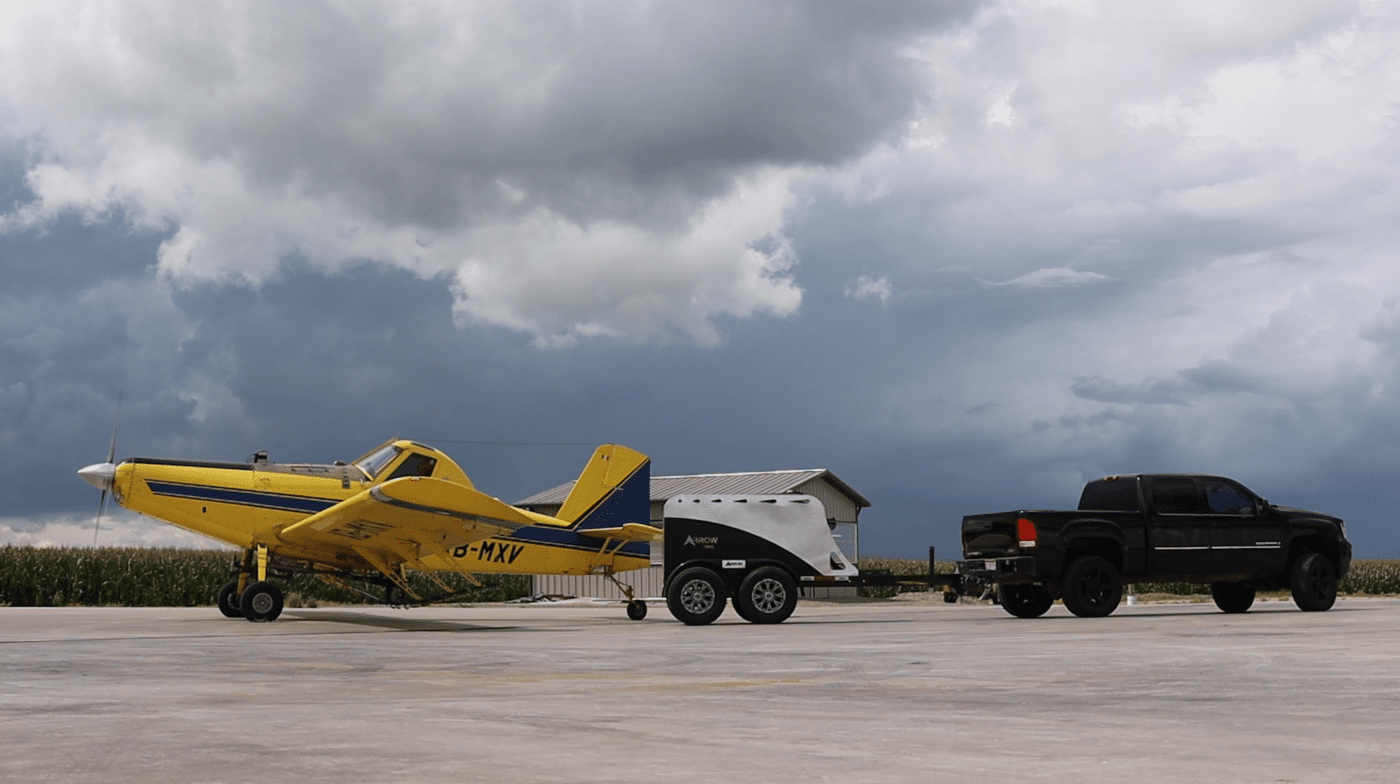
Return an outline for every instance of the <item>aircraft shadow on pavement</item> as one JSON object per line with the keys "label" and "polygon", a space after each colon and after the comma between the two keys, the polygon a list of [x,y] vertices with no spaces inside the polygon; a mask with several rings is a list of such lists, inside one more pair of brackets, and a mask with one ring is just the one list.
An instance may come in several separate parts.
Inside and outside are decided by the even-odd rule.
{"label": "aircraft shadow on pavement", "polygon": [[288,610],[283,613],[283,619],[302,621],[319,621],[349,624],[402,631],[441,632],[502,630],[501,626],[427,619],[395,618],[372,614],[346,611],[306,611]]}

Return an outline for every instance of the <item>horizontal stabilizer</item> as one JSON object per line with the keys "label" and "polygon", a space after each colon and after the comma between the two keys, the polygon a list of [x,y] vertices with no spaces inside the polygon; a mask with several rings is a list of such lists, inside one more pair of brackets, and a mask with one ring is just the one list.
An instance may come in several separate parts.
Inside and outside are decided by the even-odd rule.
{"label": "horizontal stabilizer", "polygon": [[618,540],[631,542],[650,541],[661,537],[663,533],[662,529],[649,525],[634,523],[628,523],[620,527],[608,528],[579,528],[578,533],[592,538]]}

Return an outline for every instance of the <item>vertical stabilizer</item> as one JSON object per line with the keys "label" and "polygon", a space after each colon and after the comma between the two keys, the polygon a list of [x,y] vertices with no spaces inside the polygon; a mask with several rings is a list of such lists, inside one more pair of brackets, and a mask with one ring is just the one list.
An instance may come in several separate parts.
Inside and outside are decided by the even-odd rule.
{"label": "vertical stabilizer", "polygon": [[650,460],[647,456],[623,446],[609,444],[598,447],[576,482],[557,515],[561,520],[576,524],[577,529],[616,528],[629,523],[648,524],[650,516]]}

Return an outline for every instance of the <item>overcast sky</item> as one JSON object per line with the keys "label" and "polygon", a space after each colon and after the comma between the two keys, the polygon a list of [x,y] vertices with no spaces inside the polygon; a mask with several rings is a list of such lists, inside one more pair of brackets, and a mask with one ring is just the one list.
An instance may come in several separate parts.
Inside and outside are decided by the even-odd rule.
{"label": "overcast sky", "polygon": [[[276,461],[350,460],[392,435],[419,439],[451,453],[484,491],[512,501],[574,478],[596,442],[620,442],[651,454],[655,474],[827,467],[874,502],[861,518],[863,554],[956,556],[961,515],[1023,507],[1073,508],[1083,481],[1114,472],[1196,471],[1232,475],[1272,501],[1345,516],[1360,557],[1400,557],[1400,74],[1400,5],[1369,1],[795,3],[43,2],[0,11],[0,542],[90,543],[98,495],[73,472],[105,458],[121,395],[118,455],[238,460],[265,448]],[[177,530],[118,512],[103,522],[102,544],[194,542]]]}

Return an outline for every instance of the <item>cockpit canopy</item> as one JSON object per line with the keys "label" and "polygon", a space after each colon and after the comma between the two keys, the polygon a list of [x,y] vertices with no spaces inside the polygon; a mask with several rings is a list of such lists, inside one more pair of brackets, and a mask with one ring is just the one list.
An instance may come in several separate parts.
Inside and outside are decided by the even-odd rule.
{"label": "cockpit canopy", "polygon": [[457,465],[444,454],[431,447],[404,440],[391,440],[354,461],[353,465],[363,471],[367,480],[378,483],[406,477],[435,477],[472,487],[470,481]]}

